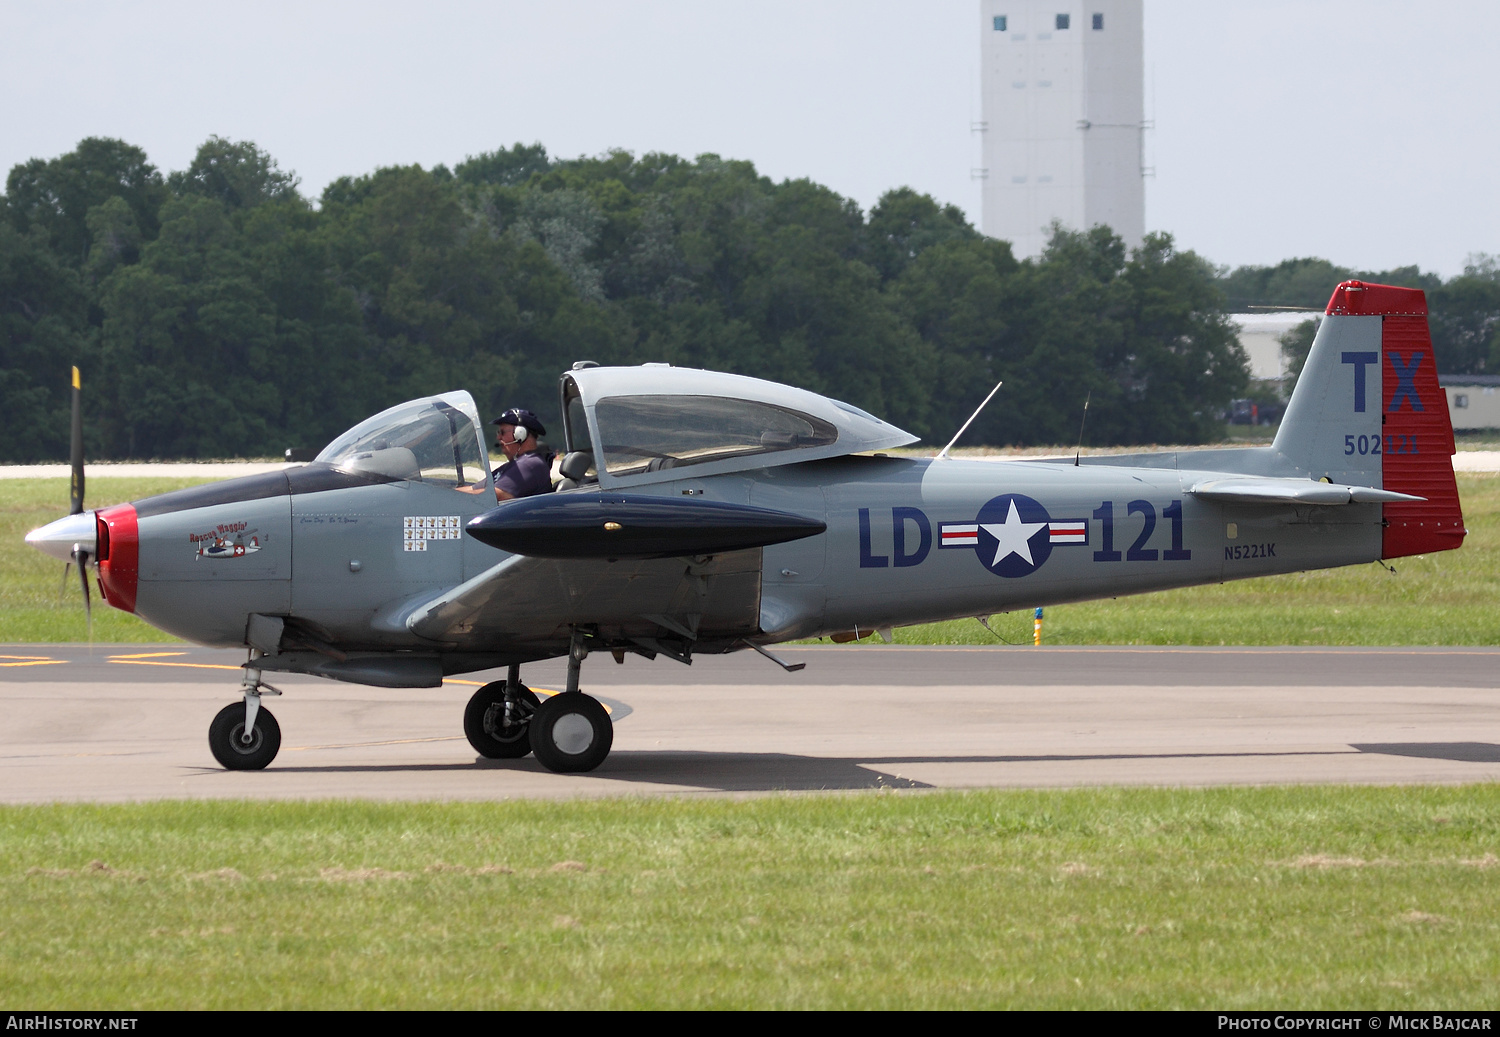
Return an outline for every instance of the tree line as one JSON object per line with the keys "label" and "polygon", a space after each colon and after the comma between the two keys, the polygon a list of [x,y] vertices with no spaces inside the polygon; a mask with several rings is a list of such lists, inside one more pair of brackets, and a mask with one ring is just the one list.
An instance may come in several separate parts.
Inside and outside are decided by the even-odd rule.
{"label": "tree line", "polygon": [[[1413,265],[1384,271],[1359,271],[1316,258],[1289,259],[1274,266],[1245,266],[1220,274],[1228,304],[1233,310],[1291,308],[1321,311],[1327,303],[1332,287],[1342,281],[1352,279],[1425,290],[1429,308],[1429,324],[1439,371],[1445,374],[1500,374],[1500,258],[1480,252],[1470,255],[1462,273],[1446,281]],[[1317,320],[1311,319],[1284,337],[1283,348],[1294,381],[1311,344]]]}
{"label": "tree line", "polygon": [[395,167],[333,181],[315,202],[300,193],[298,180],[255,144],[210,138],[186,170],[163,175],[139,147],[91,137],[63,156],[16,165],[0,198],[0,460],[26,462],[67,456],[68,365],[83,368],[90,458],[278,456],[285,447],[318,447],[366,415],[411,397],[466,387],[487,413],[520,404],[556,421],[557,375],[579,359],[614,365],[660,361],[766,377],[844,399],[938,443],[947,440],[998,379],[1007,385],[965,437],[972,444],[1071,442],[1089,397],[1089,443],[1199,442],[1217,437],[1226,403],[1246,390],[1247,365],[1227,316],[1229,274],[1158,234],[1132,252],[1109,229],[1055,230],[1043,257],[1018,262],[1007,243],[980,236],[958,209],[906,188],[888,191],[870,211],[807,179],[773,183],[746,161],[621,152],[557,160],[538,144],[502,148],[448,168]]}

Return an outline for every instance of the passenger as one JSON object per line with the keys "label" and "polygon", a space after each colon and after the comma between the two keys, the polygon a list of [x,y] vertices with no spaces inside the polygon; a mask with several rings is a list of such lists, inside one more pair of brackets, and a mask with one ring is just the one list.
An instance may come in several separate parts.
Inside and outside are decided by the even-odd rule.
{"label": "passenger", "polygon": [[546,434],[545,428],[532,412],[523,408],[510,408],[491,423],[499,426],[497,445],[509,460],[493,472],[497,500],[503,501],[553,491],[550,471],[553,454],[543,448],[537,438]]}

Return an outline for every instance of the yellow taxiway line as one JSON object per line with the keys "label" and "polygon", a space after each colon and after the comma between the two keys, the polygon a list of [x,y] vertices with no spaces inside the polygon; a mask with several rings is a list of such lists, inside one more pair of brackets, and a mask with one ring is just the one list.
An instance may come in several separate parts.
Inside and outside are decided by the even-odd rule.
{"label": "yellow taxiway line", "polygon": [[6,656],[0,656],[0,659],[13,660],[17,661],[0,662],[0,667],[13,667],[55,665],[65,664],[67,660],[54,659],[46,657]]}
{"label": "yellow taxiway line", "polygon": [[148,653],[113,655],[109,657],[108,661],[119,664],[180,667],[185,668],[200,668],[235,671],[243,668],[235,665],[169,662],[162,660],[172,657],[178,657],[188,654],[184,652],[156,652]]}

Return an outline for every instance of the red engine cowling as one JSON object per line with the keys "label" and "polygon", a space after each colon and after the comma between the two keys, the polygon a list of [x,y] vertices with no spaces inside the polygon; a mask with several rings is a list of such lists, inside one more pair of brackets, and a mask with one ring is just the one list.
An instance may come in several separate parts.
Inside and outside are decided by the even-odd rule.
{"label": "red engine cowling", "polygon": [[106,602],[114,608],[133,613],[136,605],[139,562],[139,539],[137,513],[131,504],[122,504],[99,510],[96,514],[98,545],[97,561],[99,586]]}

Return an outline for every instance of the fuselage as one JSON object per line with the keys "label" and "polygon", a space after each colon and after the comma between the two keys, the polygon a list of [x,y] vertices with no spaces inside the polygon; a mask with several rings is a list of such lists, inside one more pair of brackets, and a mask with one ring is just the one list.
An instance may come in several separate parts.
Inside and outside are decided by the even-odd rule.
{"label": "fuselage", "polygon": [[173,634],[211,646],[249,645],[265,655],[262,665],[374,683],[436,683],[445,674],[583,650],[691,654],[1391,558],[1459,547],[1466,533],[1450,459],[1454,445],[1419,291],[1348,282],[1335,292],[1274,442],[1261,448],[1213,448],[1067,460],[960,460],[890,455],[918,438],[840,400],[743,376],[654,365],[618,369],[579,364],[560,379],[564,453],[553,504],[496,500],[478,410],[468,393],[454,392],[398,404],[348,430],[308,465],[163,495],[99,511],[93,544],[87,516],[69,516],[28,538],[60,557],[96,558],[106,600]]}
{"label": "fuselage", "polygon": [[760,549],[697,558],[636,561],[530,560],[527,576],[512,589],[504,619],[438,640],[421,637],[405,622],[410,608],[517,559],[464,534],[468,521],[493,509],[481,496],[441,486],[355,474],[316,464],[167,494],[101,511],[99,571],[106,600],[171,633],[210,646],[244,645],[251,614],[291,617],[342,649],[494,653],[544,645],[565,646],[569,627],[589,626],[606,638],[686,625],[707,649],[746,638],[765,643],[1373,560],[1381,555],[1381,505],[1294,508],[1209,503],[1185,491],[1215,473],[1163,468],[854,456],[643,486],[636,492],[757,506],[826,522],[826,533]]}
{"label": "fuselage", "polygon": [[[744,376],[655,365],[606,369],[582,361],[560,379],[563,445],[553,493],[497,503],[478,406],[461,390],[407,402],[378,413],[332,441],[310,465],[181,491],[62,519],[27,536],[40,550],[96,568],[107,601],[169,632],[209,646],[247,646],[243,705],[220,710],[209,730],[214,757],[231,770],[265,767],[276,754],[280,730],[259,703],[266,673],[296,672],[385,687],[435,687],[448,674],[506,666],[507,678],[479,688],[465,710],[465,737],[486,758],[516,758],[532,751],[552,770],[592,770],[608,755],[613,732],[605,707],[579,690],[583,660],[594,651],[679,659],[822,635],[853,636],[890,627],[1448,550],[1466,535],[1451,461],[1454,445],[1419,291],[1347,281],[1335,291],[1274,441],[1266,447],[1184,450],[1079,459],[982,461],[892,456],[918,437],[837,399]],[[520,681],[523,662],[566,654],[567,690],[541,703]],[[81,507],[82,461],[76,462],[74,507]]]}

